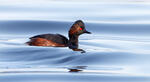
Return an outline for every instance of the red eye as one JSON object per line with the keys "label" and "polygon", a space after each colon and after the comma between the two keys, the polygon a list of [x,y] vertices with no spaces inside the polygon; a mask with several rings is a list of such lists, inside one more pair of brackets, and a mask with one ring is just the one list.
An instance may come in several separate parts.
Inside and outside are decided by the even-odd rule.
{"label": "red eye", "polygon": [[80,30],[83,30],[81,27]]}

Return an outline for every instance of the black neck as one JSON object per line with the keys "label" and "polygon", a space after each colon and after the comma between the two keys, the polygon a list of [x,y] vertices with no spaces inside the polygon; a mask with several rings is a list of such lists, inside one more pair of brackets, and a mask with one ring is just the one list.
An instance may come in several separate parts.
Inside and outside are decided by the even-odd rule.
{"label": "black neck", "polygon": [[69,34],[69,48],[73,49],[77,49],[78,47],[78,37],[80,36],[76,35]]}

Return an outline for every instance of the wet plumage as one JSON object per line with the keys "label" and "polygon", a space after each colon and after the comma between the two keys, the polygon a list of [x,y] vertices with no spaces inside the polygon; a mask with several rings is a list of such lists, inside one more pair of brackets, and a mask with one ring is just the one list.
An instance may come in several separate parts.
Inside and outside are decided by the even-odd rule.
{"label": "wet plumage", "polygon": [[88,32],[85,28],[84,23],[80,20],[76,21],[75,22],[71,27],[68,34],[69,38],[68,40],[65,36],[64,36],[60,34],[43,34],[34,36],[30,38],[29,37],[30,41],[26,43],[31,46],[46,46],[61,47],[68,47],[73,50],[76,51],[85,51],[81,49],[78,49],[78,39],[79,35],[84,34],[82,33],[86,33],[90,34],[90,32]]}

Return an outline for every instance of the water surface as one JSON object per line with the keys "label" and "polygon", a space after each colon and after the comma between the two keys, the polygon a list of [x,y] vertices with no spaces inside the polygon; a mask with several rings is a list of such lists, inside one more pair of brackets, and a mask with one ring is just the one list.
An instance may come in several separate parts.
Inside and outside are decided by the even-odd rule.
{"label": "water surface", "polygon": [[[149,10],[150,6],[146,3],[82,3],[72,2],[67,3],[57,2],[51,2],[53,3],[30,4],[1,4],[0,7],[0,46],[0,81],[7,82],[11,79],[11,82],[61,82],[99,82],[99,81],[106,82],[149,82],[150,80],[149,62],[150,54],[150,37],[149,39],[150,31],[149,33],[150,27],[150,12]],[[73,23],[73,22],[77,20],[80,19],[84,21],[88,31],[92,32],[92,35],[85,34],[80,36],[79,46],[87,52],[82,54],[83,53],[73,51],[67,48],[55,47],[43,47],[29,46],[24,43],[29,40],[28,38],[38,34],[51,33],[58,33],[64,35],[68,38],[68,31]],[[68,72],[72,69],[83,70],[79,72]]]}

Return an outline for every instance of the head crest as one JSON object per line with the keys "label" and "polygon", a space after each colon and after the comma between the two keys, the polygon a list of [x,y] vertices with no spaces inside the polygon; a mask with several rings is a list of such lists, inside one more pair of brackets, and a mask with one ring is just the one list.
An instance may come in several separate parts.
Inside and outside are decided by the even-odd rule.
{"label": "head crest", "polygon": [[74,24],[83,25],[84,25],[83,21],[81,20],[77,20],[77,22],[76,20]]}

